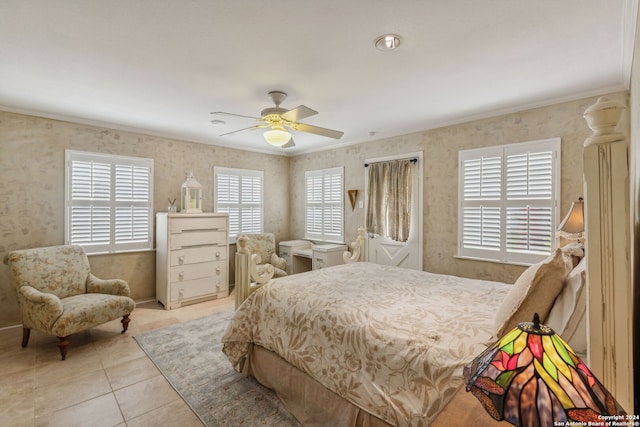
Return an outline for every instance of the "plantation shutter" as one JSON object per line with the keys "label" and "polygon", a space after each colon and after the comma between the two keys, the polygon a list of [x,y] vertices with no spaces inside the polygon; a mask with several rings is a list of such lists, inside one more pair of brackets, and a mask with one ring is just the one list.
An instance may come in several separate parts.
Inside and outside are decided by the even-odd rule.
{"label": "plantation shutter", "polygon": [[263,172],[261,171],[214,167],[215,192],[214,197],[214,209],[218,212],[225,212],[229,214],[229,234],[230,240],[235,241],[238,235],[245,233],[263,233]]}
{"label": "plantation shutter", "polygon": [[494,252],[500,251],[501,236],[501,212],[500,205],[502,190],[502,165],[501,152],[497,150],[487,150],[483,155],[462,159],[463,187],[462,227],[462,240],[463,246],[468,252],[479,255],[485,251]]}
{"label": "plantation shutter", "polygon": [[554,247],[555,226],[553,218],[555,204],[553,178],[553,166],[554,154],[552,150],[519,152],[509,154],[510,150],[506,149],[507,192],[506,251],[513,254],[526,253],[541,255],[548,255]]}
{"label": "plantation shutter", "polygon": [[152,249],[152,181],[153,161],[148,159],[108,155],[66,150],[65,197],[66,201],[65,230],[65,244],[82,245],[87,253],[110,252]]}
{"label": "plantation shutter", "polygon": [[305,176],[306,200],[305,229],[305,238],[312,240],[343,242],[343,167],[313,171],[306,171]]}
{"label": "plantation shutter", "polygon": [[459,256],[507,262],[531,264],[549,255],[555,246],[556,207],[559,196],[559,165],[560,139],[547,140],[481,149],[461,151],[459,155],[460,179]]}
{"label": "plantation shutter", "polygon": [[150,178],[150,169],[146,166],[115,164],[115,171],[115,243],[119,245],[133,245],[150,240],[151,221],[149,199],[151,185]]}
{"label": "plantation shutter", "polygon": [[241,181],[241,201],[242,199],[241,215],[242,233],[262,233],[262,178],[257,176],[250,176],[244,175]]}
{"label": "plantation shutter", "polygon": [[226,173],[222,171],[218,171],[215,175],[216,187],[216,192],[214,200],[216,200],[216,207],[213,209],[218,212],[225,212],[229,214],[229,236],[238,236],[240,228],[240,211],[239,207],[240,187],[240,176],[236,174]]}

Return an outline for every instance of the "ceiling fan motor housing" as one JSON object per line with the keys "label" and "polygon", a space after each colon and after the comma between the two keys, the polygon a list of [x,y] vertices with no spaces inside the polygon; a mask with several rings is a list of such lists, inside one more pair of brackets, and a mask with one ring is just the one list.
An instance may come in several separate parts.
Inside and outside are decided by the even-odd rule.
{"label": "ceiling fan motor housing", "polygon": [[275,116],[279,116],[287,112],[288,110],[283,108],[275,107],[269,107],[271,108],[266,108],[261,111],[261,117],[263,118],[267,118],[265,117],[273,115]]}

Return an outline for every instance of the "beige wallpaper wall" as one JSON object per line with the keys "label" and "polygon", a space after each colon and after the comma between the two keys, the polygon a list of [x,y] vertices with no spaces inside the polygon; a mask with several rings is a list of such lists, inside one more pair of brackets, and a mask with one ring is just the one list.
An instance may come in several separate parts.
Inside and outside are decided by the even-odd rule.
{"label": "beige wallpaper wall", "polygon": [[[203,207],[206,212],[213,209],[213,165],[265,170],[265,198],[270,201],[265,207],[265,229],[274,232],[279,240],[289,236],[289,187],[287,179],[289,172],[289,158],[163,138],[17,114],[0,112],[0,259],[4,258],[7,251],[40,246],[64,244],[64,150],[68,149],[152,158],[154,162],[154,211],[166,211],[168,204],[167,198],[179,198],[181,184],[185,181],[187,173],[191,171],[203,186]],[[129,282],[134,300],[155,298],[155,251],[123,254],[91,256],[90,261],[93,273],[102,278],[120,277]],[[19,322],[17,304],[8,268],[0,262],[0,327]]]}
{"label": "beige wallpaper wall", "polygon": [[[583,195],[582,148],[584,140],[591,132],[582,116],[587,107],[594,103],[598,97],[594,97],[531,110],[449,126],[394,138],[372,141],[339,149],[295,157],[291,162],[292,208],[291,232],[295,235],[304,235],[304,170],[345,166],[345,189],[356,188],[360,190],[359,201],[364,197],[365,170],[363,166],[365,159],[389,156],[395,154],[422,151],[424,160],[423,197],[423,269],[432,272],[513,283],[525,268],[494,263],[465,260],[455,258],[457,247],[457,171],[458,151],[464,149],[560,137],[562,141],[561,216],[567,212],[572,201]],[[345,231],[349,242],[355,238],[356,230],[364,221],[364,209],[356,208],[353,212],[349,205],[345,211]],[[609,96],[627,104],[626,93],[616,93]]]}
{"label": "beige wallpaper wall", "polygon": [[[345,167],[345,189],[360,189],[358,200],[364,200],[364,159],[424,151],[423,266],[426,271],[509,282],[513,282],[524,269],[520,267],[456,259],[457,177],[457,152],[463,149],[558,137],[562,137],[562,215],[567,211],[572,201],[582,195],[582,143],[590,133],[582,114],[597,98],[589,98],[501,116],[464,123],[393,138],[370,141],[337,149],[289,158],[244,151],[11,113],[0,112],[0,259],[10,250],[63,243],[64,149],[70,149],[154,158],[154,202],[156,211],[166,211],[167,197],[178,197],[180,186],[190,170],[203,185],[203,205],[206,211],[212,210],[213,165],[264,170],[266,200],[265,229],[275,233],[278,241],[302,237],[304,233],[304,171],[339,166]],[[90,260],[94,274],[102,278],[121,277],[130,282],[133,297],[139,301],[155,296],[155,252],[138,252],[129,254],[91,256]],[[19,323],[17,305],[8,268],[0,263],[0,327]],[[345,231],[348,241],[355,239],[356,229],[364,222],[364,210],[357,207],[353,211],[347,201],[345,207]],[[627,104],[627,93],[616,93],[609,96]]]}

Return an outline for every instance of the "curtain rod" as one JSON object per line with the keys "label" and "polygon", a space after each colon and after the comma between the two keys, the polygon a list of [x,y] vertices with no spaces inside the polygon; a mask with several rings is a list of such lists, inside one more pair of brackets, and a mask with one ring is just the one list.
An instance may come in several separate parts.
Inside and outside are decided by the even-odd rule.
{"label": "curtain rod", "polygon": [[[416,164],[418,160],[418,158],[410,158],[412,159],[408,159],[411,163]],[[370,164],[365,162],[364,167],[368,167]],[[386,161],[381,161],[379,162],[371,162],[374,163],[382,163]],[[394,159],[397,160],[408,160],[406,159]]]}

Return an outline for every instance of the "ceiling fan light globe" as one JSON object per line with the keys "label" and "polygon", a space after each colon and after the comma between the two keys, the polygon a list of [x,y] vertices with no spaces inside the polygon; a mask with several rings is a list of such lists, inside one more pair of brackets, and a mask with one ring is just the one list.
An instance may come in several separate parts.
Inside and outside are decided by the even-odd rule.
{"label": "ceiling fan light globe", "polygon": [[291,138],[291,134],[289,132],[282,130],[267,130],[263,135],[265,139],[269,144],[280,147],[288,143]]}

